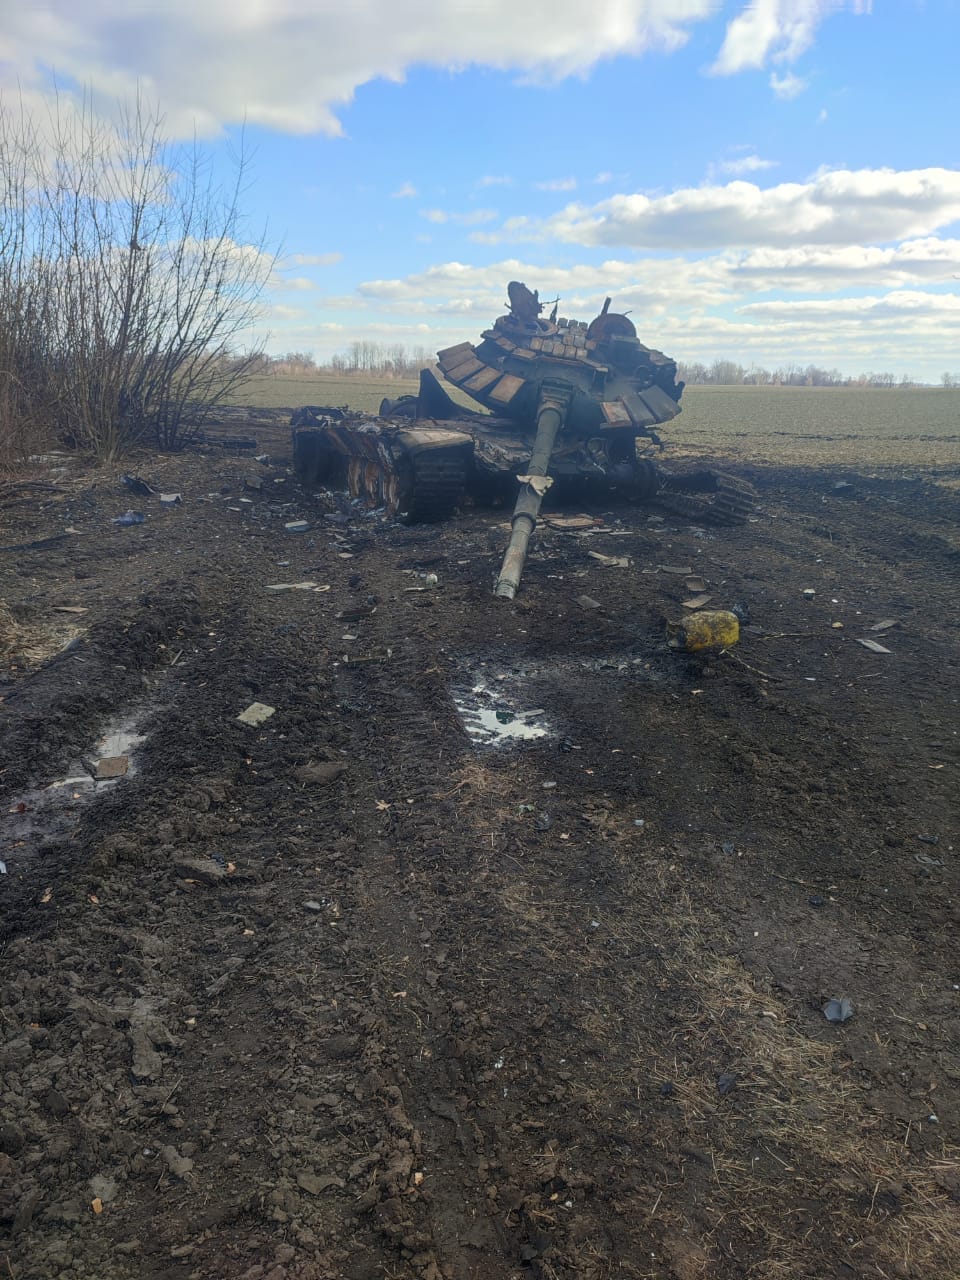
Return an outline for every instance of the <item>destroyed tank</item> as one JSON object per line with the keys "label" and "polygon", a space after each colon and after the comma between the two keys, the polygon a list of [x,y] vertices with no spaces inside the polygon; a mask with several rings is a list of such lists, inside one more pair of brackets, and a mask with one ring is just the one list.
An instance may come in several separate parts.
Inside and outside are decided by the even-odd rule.
{"label": "destroyed tank", "polygon": [[517,281],[508,285],[509,310],[475,344],[465,342],[438,352],[438,367],[445,379],[484,408],[475,411],[453,401],[431,371],[421,372],[419,395],[384,401],[377,416],[333,408],[305,407],[294,412],[292,423],[294,472],[303,483],[347,490],[351,496],[416,523],[449,518],[469,495],[480,501],[493,495],[507,482],[519,490],[512,524],[513,532],[495,592],[513,598],[543,497],[555,483],[557,494],[586,496],[613,489],[632,500],[652,501],[702,523],[735,525],[748,519],[755,497],[747,483],[709,470],[670,476],[639,448],[663,447],[656,428],[678,416],[683,388],[674,360],[640,342],[629,316],[610,311],[610,298],[592,323],[557,317],[557,306],[546,320],[538,294]]}

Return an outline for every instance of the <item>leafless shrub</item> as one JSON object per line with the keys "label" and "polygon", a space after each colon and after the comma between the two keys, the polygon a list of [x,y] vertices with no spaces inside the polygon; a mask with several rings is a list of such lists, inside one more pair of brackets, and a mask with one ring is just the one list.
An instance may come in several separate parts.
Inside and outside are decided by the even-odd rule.
{"label": "leafless shrub", "polygon": [[247,179],[247,162],[238,156],[230,184],[222,187],[200,145],[176,146],[165,140],[162,117],[138,103],[112,123],[100,121],[89,108],[56,102],[45,120],[32,119],[21,106],[0,101],[0,451],[10,457],[30,449],[47,433],[110,460],[134,442],[151,437],[165,450],[182,446],[201,430],[206,415],[258,366],[259,347],[238,358],[235,350],[257,318],[259,297],[275,262],[262,237],[246,243],[240,201]]}

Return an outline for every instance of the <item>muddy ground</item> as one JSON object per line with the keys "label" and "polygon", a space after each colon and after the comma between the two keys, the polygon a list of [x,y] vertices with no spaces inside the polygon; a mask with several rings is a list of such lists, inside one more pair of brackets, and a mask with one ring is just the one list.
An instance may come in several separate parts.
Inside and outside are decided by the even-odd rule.
{"label": "muddy ground", "polygon": [[[134,464],[156,487],[183,493],[172,509],[121,488],[115,472],[47,461],[32,477],[53,487],[3,490],[3,597],[12,609],[0,691],[2,977],[0,1275],[98,1280],[414,1280],[948,1277],[960,1275],[960,1007],[958,818],[960,603],[959,490],[926,473],[746,469],[761,494],[755,522],[719,533],[647,509],[610,506],[593,533],[541,529],[515,606],[490,596],[506,535],[504,511],[474,510],[439,528],[398,527],[298,489],[284,465],[285,436],[258,425],[267,463],[217,447]],[[667,651],[662,618],[681,616],[689,572],[703,576],[716,605],[747,604],[752,622],[735,649],[706,659]],[[129,757],[127,776],[94,784],[84,767],[109,754]],[[276,709],[260,726],[236,718],[254,701]],[[845,996],[854,1014],[831,1024],[822,1007]],[[128,506],[147,513],[139,527],[110,524]],[[591,552],[630,560],[608,568]]]}

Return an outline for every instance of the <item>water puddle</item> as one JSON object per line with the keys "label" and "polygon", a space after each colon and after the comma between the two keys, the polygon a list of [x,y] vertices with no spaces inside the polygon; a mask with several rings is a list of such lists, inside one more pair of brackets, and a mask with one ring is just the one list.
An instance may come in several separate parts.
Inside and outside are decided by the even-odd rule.
{"label": "water puddle", "polygon": [[546,737],[550,732],[544,708],[522,709],[511,692],[501,686],[491,690],[485,683],[477,683],[468,690],[453,693],[453,699],[465,731],[474,742],[486,745],[506,745]]}
{"label": "water puddle", "polygon": [[144,719],[148,711],[142,710],[135,715],[127,715],[109,723],[95,743],[80,757],[70,761],[63,777],[14,797],[0,821],[0,856],[8,874],[14,871],[18,859],[34,855],[42,842],[70,837],[76,829],[83,808],[98,795],[113,788],[137,771],[136,750],[147,738],[137,730],[138,723]]}

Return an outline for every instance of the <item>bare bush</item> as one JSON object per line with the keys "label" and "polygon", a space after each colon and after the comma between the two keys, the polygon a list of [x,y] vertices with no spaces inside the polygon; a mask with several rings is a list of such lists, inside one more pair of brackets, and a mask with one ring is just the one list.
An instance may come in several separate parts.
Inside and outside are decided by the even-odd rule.
{"label": "bare bush", "polygon": [[240,200],[248,174],[241,154],[229,185],[221,186],[199,144],[178,147],[165,140],[162,117],[137,105],[110,124],[97,119],[91,109],[55,103],[48,118],[37,123],[19,107],[0,101],[0,449],[12,455],[46,431],[109,460],[140,439],[152,437],[162,449],[178,448],[200,432],[206,415],[258,367],[259,347],[238,358],[235,349],[257,319],[260,295],[275,262],[262,237],[245,242]]}

